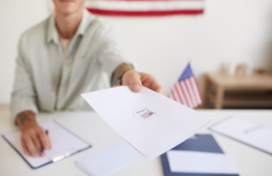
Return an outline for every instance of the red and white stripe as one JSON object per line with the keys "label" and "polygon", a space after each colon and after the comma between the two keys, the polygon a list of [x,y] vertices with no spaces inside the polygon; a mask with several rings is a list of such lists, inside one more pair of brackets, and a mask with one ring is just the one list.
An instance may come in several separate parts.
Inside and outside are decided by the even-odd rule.
{"label": "red and white stripe", "polygon": [[156,16],[164,15],[187,14],[203,14],[204,10],[204,0],[86,0],[86,7],[91,13],[103,15],[128,16]]}
{"label": "red and white stripe", "polygon": [[202,102],[201,94],[200,93],[197,82],[195,77],[194,76],[187,79],[184,81],[179,82],[175,84],[168,95],[168,97],[182,104],[191,108],[194,108],[201,104]]}

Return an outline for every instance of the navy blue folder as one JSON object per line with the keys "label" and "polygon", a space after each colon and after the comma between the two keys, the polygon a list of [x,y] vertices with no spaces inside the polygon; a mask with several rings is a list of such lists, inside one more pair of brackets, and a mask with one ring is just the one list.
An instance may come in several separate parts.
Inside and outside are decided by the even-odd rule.
{"label": "navy blue folder", "polygon": [[[197,151],[203,152],[220,153],[224,153],[213,137],[212,135],[206,134],[202,134],[200,135],[196,135],[196,137],[194,138],[190,138],[172,149],[170,150],[178,150]],[[171,172],[168,160],[166,153],[164,153],[161,157],[162,167],[163,165],[164,176],[240,176],[237,174],[219,174],[199,173],[176,173]]]}

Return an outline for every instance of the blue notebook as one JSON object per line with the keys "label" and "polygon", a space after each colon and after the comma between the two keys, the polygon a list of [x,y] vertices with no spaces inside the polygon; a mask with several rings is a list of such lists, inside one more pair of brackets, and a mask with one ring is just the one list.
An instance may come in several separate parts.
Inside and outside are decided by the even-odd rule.
{"label": "blue notebook", "polygon": [[26,162],[32,169],[36,169],[44,166],[61,160],[65,158],[87,149],[91,147],[91,145],[84,141],[74,134],[67,129],[65,128],[55,121],[51,120],[40,125],[44,128],[42,129],[48,130],[48,135],[50,139],[51,143],[52,149],[48,150],[45,150],[46,155],[43,157],[39,157],[35,158],[30,156],[27,156],[23,151],[20,140],[21,135],[20,131],[15,131],[4,134],[2,136],[10,145]]}
{"label": "blue notebook", "polygon": [[[201,152],[220,153],[220,154],[224,153],[213,137],[213,136],[208,134],[202,135],[203,134],[199,135],[195,135],[197,136],[194,138],[190,138],[172,149],[170,150],[175,150],[192,151]],[[239,174],[225,174],[207,173],[187,173],[175,172],[171,172],[169,163],[168,158],[166,153],[164,153],[161,157],[162,167],[163,165],[164,176],[239,176]]]}

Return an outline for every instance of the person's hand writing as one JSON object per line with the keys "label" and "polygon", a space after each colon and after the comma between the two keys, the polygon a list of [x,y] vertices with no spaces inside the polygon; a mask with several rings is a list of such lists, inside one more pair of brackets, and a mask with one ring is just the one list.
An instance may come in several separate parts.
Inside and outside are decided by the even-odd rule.
{"label": "person's hand writing", "polygon": [[131,90],[135,92],[139,92],[142,90],[142,86],[144,86],[148,88],[161,94],[165,93],[162,87],[158,81],[153,75],[145,73],[138,72],[133,69],[132,69],[125,72],[122,78],[122,85],[126,85],[130,87]]}
{"label": "person's hand writing", "polygon": [[25,111],[17,115],[16,120],[21,132],[21,142],[24,152],[28,155],[36,157],[45,155],[44,150],[45,149],[50,149],[51,145],[50,140],[46,133],[44,129],[38,125],[35,119],[35,114],[31,111]]}

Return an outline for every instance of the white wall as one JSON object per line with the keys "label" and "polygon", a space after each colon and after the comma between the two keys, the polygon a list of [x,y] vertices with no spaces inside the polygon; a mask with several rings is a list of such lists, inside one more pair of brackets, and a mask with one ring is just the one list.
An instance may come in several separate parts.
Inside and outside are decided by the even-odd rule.
{"label": "white wall", "polygon": [[[115,29],[117,41],[125,56],[131,59],[140,70],[154,74],[160,81],[167,92],[180,75],[186,64],[190,59],[195,75],[200,79],[204,72],[217,71],[223,61],[228,61],[233,63],[244,62],[249,64],[254,68],[261,67],[272,69],[272,0],[206,0],[205,14],[200,16],[180,16],[143,18],[105,17],[100,17],[113,25]],[[23,31],[39,21],[45,18],[49,13],[47,0],[1,0],[0,5],[0,81],[0,103],[8,103],[12,87],[18,38]]]}
{"label": "white wall", "polygon": [[47,0],[0,0],[0,103],[9,103],[11,91],[12,91],[13,82],[15,67],[15,61],[17,54],[17,46],[19,38],[22,32],[40,21],[48,16],[49,12],[49,4]]}

